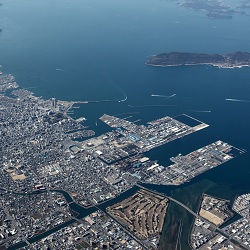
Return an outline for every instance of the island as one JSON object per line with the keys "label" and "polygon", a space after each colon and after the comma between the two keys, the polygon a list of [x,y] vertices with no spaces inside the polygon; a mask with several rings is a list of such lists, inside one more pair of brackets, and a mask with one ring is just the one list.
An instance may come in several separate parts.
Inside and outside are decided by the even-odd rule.
{"label": "island", "polygon": [[171,66],[175,66],[198,65],[210,65],[215,66],[221,68],[232,68],[250,66],[250,53],[246,52],[242,52],[238,51],[233,53],[225,54],[213,54],[195,53],[173,52],[168,53],[164,53],[153,56],[146,61],[146,65],[155,66],[167,67]]}
{"label": "island", "polygon": [[215,0],[211,1],[197,0],[178,0],[180,1],[176,1],[178,6],[195,11],[202,11],[206,16],[207,17],[211,19],[231,19],[236,15],[243,15],[248,16],[249,14],[249,5],[250,1],[249,0],[239,1],[238,3],[234,1],[234,2],[230,3],[230,1],[225,1]]}

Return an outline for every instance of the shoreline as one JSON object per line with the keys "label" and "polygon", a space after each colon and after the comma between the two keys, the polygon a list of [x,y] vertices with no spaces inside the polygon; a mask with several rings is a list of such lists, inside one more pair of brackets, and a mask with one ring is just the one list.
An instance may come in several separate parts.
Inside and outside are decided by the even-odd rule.
{"label": "shoreline", "polygon": [[228,69],[233,69],[237,68],[250,67],[250,65],[241,65],[229,66],[225,66],[217,64],[207,63],[188,64],[179,64],[167,65],[157,64],[147,63],[146,61],[145,65],[150,66],[157,67],[161,67],[163,68],[168,67],[172,67],[189,66],[195,66],[204,65],[211,66],[219,68]]}

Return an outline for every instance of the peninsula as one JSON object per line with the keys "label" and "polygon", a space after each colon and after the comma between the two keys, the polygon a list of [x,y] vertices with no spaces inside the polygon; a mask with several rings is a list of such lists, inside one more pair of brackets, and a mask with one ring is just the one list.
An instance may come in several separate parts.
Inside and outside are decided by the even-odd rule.
{"label": "peninsula", "polygon": [[212,54],[194,53],[172,52],[168,53],[164,53],[156,55],[150,58],[146,61],[146,65],[166,67],[171,66],[197,65],[210,65],[222,68],[232,68],[250,66],[250,53],[246,52],[242,52],[238,51],[233,53],[225,54]]}

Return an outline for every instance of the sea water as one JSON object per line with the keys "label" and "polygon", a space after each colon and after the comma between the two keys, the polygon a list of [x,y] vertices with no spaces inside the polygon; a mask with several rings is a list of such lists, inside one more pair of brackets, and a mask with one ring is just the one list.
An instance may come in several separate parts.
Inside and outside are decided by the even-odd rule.
{"label": "sea water", "polygon": [[[149,121],[168,115],[172,117],[185,113],[211,125],[205,129],[151,151],[146,154],[164,166],[171,164],[169,158],[180,153],[186,154],[219,139],[223,140],[237,147],[247,149],[247,153],[197,177],[187,184],[177,187],[153,186],[156,190],[167,193],[186,203],[195,210],[201,194],[205,192],[222,198],[233,199],[239,194],[250,191],[250,172],[249,165],[250,137],[249,133],[250,121],[250,102],[232,102],[225,99],[250,100],[250,68],[232,69],[224,69],[208,66],[172,67],[164,68],[145,66],[145,61],[151,56],[159,53],[175,51],[205,53],[228,53],[238,51],[249,51],[250,33],[249,16],[235,16],[229,20],[216,20],[206,18],[204,13],[190,10],[178,6],[172,1],[148,0],[105,0],[21,0],[3,1],[3,5],[0,9],[0,28],[4,30],[0,35],[0,63],[4,72],[13,74],[21,87],[29,89],[37,95],[46,98],[54,97],[61,100],[84,101],[99,100],[121,100],[113,102],[81,104],[79,109],[74,109],[73,117],[87,117],[86,125],[99,135],[109,130],[98,118],[105,113],[111,115],[124,114],[124,117],[132,115],[130,121],[140,120],[138,124],[145,124]],[[175,215],[175,224],[181,217],[185,218],[181,240],[183,249],[189,249],[187,241],[192,217],[185,212],[170,206],[170,212]],[[167,235],[162,234],[162,243],[163,249]],[[157,97],[153,95],[173,96],[170,98]]]}

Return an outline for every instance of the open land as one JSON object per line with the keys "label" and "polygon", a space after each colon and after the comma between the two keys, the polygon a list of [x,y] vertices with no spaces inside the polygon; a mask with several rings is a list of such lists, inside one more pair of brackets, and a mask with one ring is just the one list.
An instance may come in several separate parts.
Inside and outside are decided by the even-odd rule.
{"label": "open land", "polygon": [[147,240],[148,244],[152,246],[153,248],[157,248],[159,241],[159,234],[161,233],[166,212],[168,199],[164,197],[149,192],[145,190],[140,190],[132,196],[118,203],[107,208],[107,212],[110,214],[138,238],[141,240]]}

